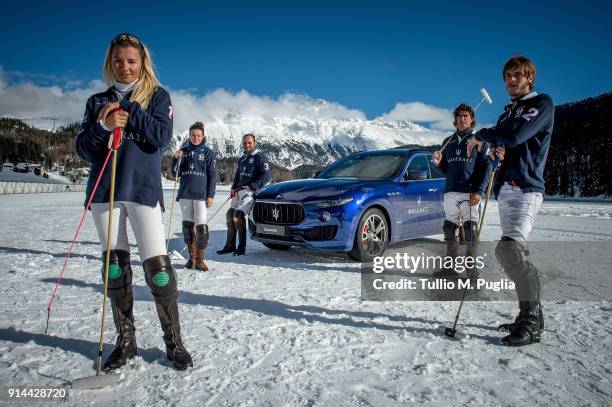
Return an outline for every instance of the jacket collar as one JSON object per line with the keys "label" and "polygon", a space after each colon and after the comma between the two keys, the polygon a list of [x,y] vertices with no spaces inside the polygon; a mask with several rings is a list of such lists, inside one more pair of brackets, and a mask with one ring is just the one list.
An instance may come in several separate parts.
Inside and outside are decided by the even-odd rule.
{"label": "jacket collar", "polygon": [[475,134],[475,129],[472,128],[470,132],[466,134],[462,135],[461,134],[459,131],[456,131],[453,135],[453,137],[457,136],[458,140],[459,144],[460,143],[465,139],[474,134]]}
{"label": "jacket collar", "polygon": [[517,105],[524,101],[534,98],[539,95],[536,91],[531,91],[505,106],[507,110],[511,110],[513,108]]}
{"label": "jacket collar", "polygon": [[[116,89],[112,86],[106,90],[106,93],[112,101],[118,101],[118,96],[116,92]],[[129,99],[130,95],[131,97],[132,90],[131,90],[123,96],[128,99]]]}
{"label": "jacket collar", "polygon": [[535,97],[539,94],[535,91],[530,91],[530,92],[524,95],[517,100],[527,100]]}
{"label": "jacket collar", "polygon": [[195,150],[204,149],[207,147],[205,143],[203,142],[197,145],[193,145],[188,139],[186,146],[191,148]]}

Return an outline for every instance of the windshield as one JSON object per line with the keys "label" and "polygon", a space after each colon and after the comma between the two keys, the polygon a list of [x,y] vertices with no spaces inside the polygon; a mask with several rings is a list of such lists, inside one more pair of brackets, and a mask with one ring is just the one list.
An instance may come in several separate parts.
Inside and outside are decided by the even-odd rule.
{"label": "windshield", "polygon": [[387,179],[394,176],[404,161],[406,155],[395,152],[387,154],[362,154],[346,157],[329,166],[320,173],[317,178],[332,178],[336,177],[347,178],[370,179]]}

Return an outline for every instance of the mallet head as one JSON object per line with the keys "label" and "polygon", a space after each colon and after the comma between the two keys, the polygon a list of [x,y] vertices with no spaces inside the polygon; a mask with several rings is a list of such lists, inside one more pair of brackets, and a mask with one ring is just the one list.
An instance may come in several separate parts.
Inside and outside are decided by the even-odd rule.
{"label": "mallet head", "polygon": [[485,88],[481,88],[480,91],[483,96],[484,100],[489,104],[492,104],[493,102],[491,98]]}

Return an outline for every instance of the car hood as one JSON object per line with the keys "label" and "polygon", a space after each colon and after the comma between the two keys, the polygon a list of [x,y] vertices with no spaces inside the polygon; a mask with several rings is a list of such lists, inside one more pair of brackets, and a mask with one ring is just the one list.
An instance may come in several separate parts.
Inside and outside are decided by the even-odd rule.
{"label": "car hood", "polygon": [[352,192],[373,190],[380,184],[389,181],[381,180],[361,180],[342,178],[331,178],[329,179],[310,179],[281,182],[269,185],[256,193],[256,199],[269,199],[283,201],[298,201],[336,197]]}

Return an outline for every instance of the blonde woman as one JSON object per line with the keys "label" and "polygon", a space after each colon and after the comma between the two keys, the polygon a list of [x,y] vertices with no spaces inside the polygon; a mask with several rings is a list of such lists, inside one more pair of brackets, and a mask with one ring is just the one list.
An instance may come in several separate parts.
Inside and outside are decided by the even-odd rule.
{"label": "blonde woman", "polygon": [[[178,306],[177,278],[166,251],[162,221],[163,199],[160,173],[162,152],[170,142],[172,134],[172,107],[169,93],[160,86],[153,70],[150,54],[145,46],[136,36],[124,33],[113,38],[107,51],[104,63],[104,78],[110,88],[89,98],[86,105],[86,110],[76,142],[78,154],[92,165],[87,187],[87,200],[92,193],[94,183],[100,173],[108,148],[108,142],[114,128],[123,129],[123,138],[118,150],[112,232],[110,239],[110,259],[108,295],[111,302],[113,317],[118,334],[115,348],[105,362],[104,370],[112,370],[122,366],[137,354],[133,308],[132,275],[127,227],[128,218],[135,236],[147,283],[152,293],[161,324],[168,358],[179,371],[193,365],[191,357],[181,342]],[[91,209],[105,260],[108,231],[110,182],[110,169],[106,169],[92,200]]]}

